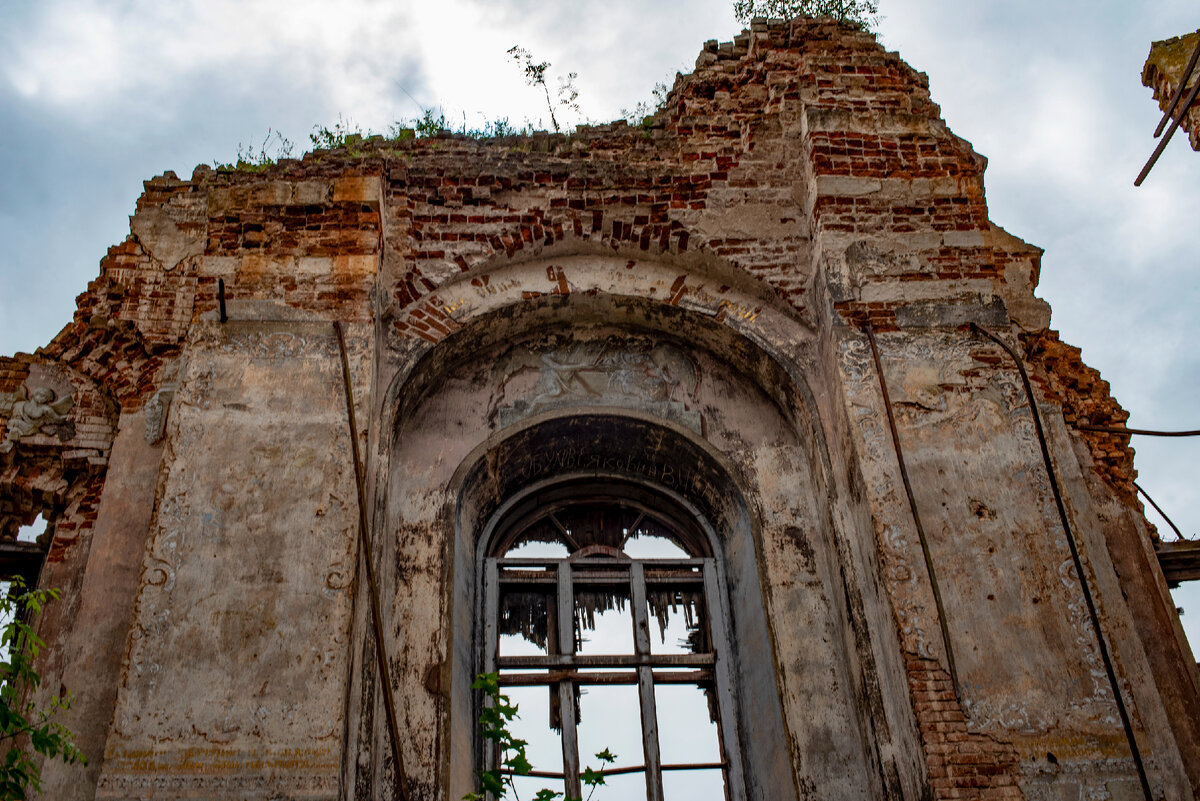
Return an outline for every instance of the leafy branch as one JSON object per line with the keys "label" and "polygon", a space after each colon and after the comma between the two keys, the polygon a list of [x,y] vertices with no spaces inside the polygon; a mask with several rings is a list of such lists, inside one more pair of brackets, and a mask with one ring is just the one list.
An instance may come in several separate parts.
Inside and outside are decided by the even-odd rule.
{"label": "leafy branch", "polygon": [[[484,692],[485,701],[479,719],[481,737],[497,746],[500,758],[498,767],[477,772],[481,791],[466,793],[462,801],[484,801],[489,796],[499,801],[505,797],[508,790],[512,789],[514,798],[519,800],[512,776],[528,776],[534,769],[527,756],[527,741],[515,737],[509,729],[510,722],[518,718],[518,705],[511,704],[510,699],[499,691],[499,673],[479,673],[470,688]],[[596,770],[589,766],[579,776],[581,784],[590,788],[586,801],[591,801],[597,787],[605,784],[604,769]],[[533,801],[553,801],[564,794],[543,787],[534,794]],[[612,764],[617,757],[606,748],[594,756],[604,764]],[[583,801],[582,799],[567,797],[563,801]]]}
{"label": "leafy branch", "polygon": [[736,19],[741,24],[745,25],[755,18],[777,18],[790,19],[797,16],[812,17],[829,16],[838,21],[855,25],[864,30],[869,30],[878,24],[878,0],[734,0],[733,8]]}
{"label": "leafy branch", "polygon": [[531,54],[521,46],[515,45],[506,52],[523,68],[526,84],[532,87],[541,87],[544,93],[552,125],[556,133],[561,132],[561,128],[555,113],[556,106],[568,108],[579,114],[581,110],[577,101],[578,93],[574,82],[578,77],[576,72],[569,72],[565,78],[561,77],[558,80],[557,101],[552,100],[547,80],[547,73],[551,64],[547,61],[535,62]]}
{"label": "leafy branch", "polygon": [[71,704],[70,695],[51,698],[46,707],[39,709],[32,699],[42,680],[35,668],[35,661],[44,643],[30,626],[48,602],[60,598],[58,589],[27,590],[21,577],[14,577],[6,594],[0,595],[0,618],[6,621],[0,631],[0,651],[6,655],[0,663],[0,743],[7,743],[7,749],[0,764],[0,801],[24,801],[29,789],[41,792],[41,769],[30,750],[49,759],[61,759],[68,764],[87,764],[86,758],[74,743],[72,732],[53,719],[58,712],[68,710]]}

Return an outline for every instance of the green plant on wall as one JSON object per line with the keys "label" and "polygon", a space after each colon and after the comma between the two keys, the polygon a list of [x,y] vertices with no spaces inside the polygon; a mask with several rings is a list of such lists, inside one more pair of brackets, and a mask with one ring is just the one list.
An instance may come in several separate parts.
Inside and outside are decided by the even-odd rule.
{"label": "green plant on wall", "polygon": [[577,73],[571,72],[564,78],[560,77],[556,100],[552,100],[547,81],[548,71],[551,65],[548,61],[536,62],[528,51],[519,45],[515,45],[506,52],[522,67],[527,85],[542,88],[553,128],[556,133],[561,132],[561,128],[555,113],[556,106],[570,109],[578,114],[581,110],[577,101],[578,93],[575,84]]}
{"label": "green plant on wall", "polygon": [[797,16],[812,17],[829,16],[841,22],[854,24],[865,30],[873,28],[878,22],[878,0],[734,0],[733,9],[738,22],[745,25],[755,18],[778,18],[789,19]]}
{"label": "green plant on wall", "polygon": [[214,160],[216,169],[230,171],[235,170],[245,172],[261,172],[276,164],[280,159],[291,157],[294,147],[293,143],[277,131],[269,129],[265,138],[257,150],[252,146],[239,143],[236,161],[225,163]]}
{"label": "green plant on wall", "polygon": [[0,743],[4,753],[0,771],[0,801],[26,800],[30,791],[41,792],[41,768],[34,754],[39,754],[48,759],[60,759],[69,764],[87,764],[86,758],[74,744],[72,732],[53,719],[55,715],[70,708],[70,696],[51,698],[44,708],[39,708],[32,699],[40,684],[41,678],[34,665],[43,642],[36,634],[31,625],[47,603],[60,597],[57,589],[28,590],[20,578],[13,578],[6,593],[0,594],[0,618],[5,622],[0,631],[0,650],[4,655],[0,665]]}
{"label": "green plant on wall", "polygon": [[651,124],[655,115],[665,108],[671,87],[664,80],[655,84],[652,90],[653,102],[639,101],[632,109],[622,108],[619,112],[629,125],[637,127],[648,128]]}
{"label": "green plant on wall", "polygon": [[345,119],[339,114],[338,120],[331,126],[315,125],[309,137],[314,149],[335,149],[355,145],[368,135],[364,132],[362,128],[351,120]]}
{"label": "green plant on wall", "polygon": [[421,138],[435,137],[444,133],[451,133],[474,139],[489,139],[516,135],[521,132],[511,125],[507,117],[499,118],[490,121],[484,120],[481,127],[473,128],[467,125],[464,114],[462,124],[454,128],[440,109],[424,109],[422,116],[413,120],[393,123],[389,130],[388,136],[392,139]]}
{"label": "green plant on wall", "polygon": [[[477,772],[481,791],[465,794],[462,801],[484,801],[489,797],[498,801],[505,798],[511,788],[516,799],[516,788],[511,776],[528,776],[533,768],[527,757],[527,742],[515,737],[509,729],[510,723],[518,717],[518,706],[510,704],[510,699],[499,691],[499,673],[479,673],[471,688],[483,692],[484,702],[479,718],[480,733],[484,740],[495,745],[499,756],[499,765],[493,769]],[[591,800],[597,788],[605,784],[604,771],[589,766],[580,775],[581,784],[589,789],[587,801]],[[534,796],[532,801],[553,801],[564,794],[543,787]],[[594,755],[602,764],[612,764],[617,757],[606,748]],[[584,801],[567,797],[564,801]]]}

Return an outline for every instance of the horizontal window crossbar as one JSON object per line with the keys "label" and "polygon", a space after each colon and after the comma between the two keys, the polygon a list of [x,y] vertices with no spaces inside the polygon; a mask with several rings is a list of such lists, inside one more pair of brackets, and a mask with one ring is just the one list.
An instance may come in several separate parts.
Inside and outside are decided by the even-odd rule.
{"label": "horizontal window crossbar", "polygon": [[[663,771],[677,771],[722,769],[726,768],[726,762],[706,763],[664,764],[659,767]],[[564,779],[565,775],[561,772],[542,771],[534,770],[524,773],[518,773],[510,769],[505,768],[500,770],[501,775],[512,776],[527,776],[535,778]],[[646,768],[645,764],[641,765],[622,766],[596,771],[604,776],[611,776],[644,772]]]}
{"label": "horizontal window crossbar", "polygon": [[[501,567],[541,567],[552,568],[563,562],[568,562],[572,565],[590,567],[615,567],[628,565],[629,562],[607,558],[584,558],[573,560],[566,558],[497,558],[496,562]],[[700,567],[713,560],[704,558],[649,558],[636,560],[651,570],[663,567]]]}
{"label": "horizontal window crossbar", "polygon": [[568,668],[591,667],[707,667],[715,664],[715,654],[703,654],[587,655],[527,655],[499,657],[496,664],[499,669],[522,668],[548,668],[563,667]]}
{"label": "horizontal window crossbar", "polygon": [[[638,685],[638,675],[636,671],[614,672],[586,672],[570,670],[544,672],[541,673],[500,674],[499,682],[500,686],[547,686],[563,681],[570,681],[579,685]],[[690,671],[656,671],[653,675],[654,684],[686,684],[697,685],[713,681],[712,670],[703,669]]]}
{"label": "horizontal window crossbar", "polygon": [[[702,585],[705,579],[701,573],[679,571],[668,574],[663,572],[645,575],[646,585],[661,589],[659,585]],[[557,579],[555,574],[550,572],[542,573],[507,571],[499,573],[500,585],[529,584],[539,584],[549,586],[556,584]],[[573,585],[604,585],[627,584],[629,579],[628,572],[611,571],[602,573],[593,571],[573,576]]]}

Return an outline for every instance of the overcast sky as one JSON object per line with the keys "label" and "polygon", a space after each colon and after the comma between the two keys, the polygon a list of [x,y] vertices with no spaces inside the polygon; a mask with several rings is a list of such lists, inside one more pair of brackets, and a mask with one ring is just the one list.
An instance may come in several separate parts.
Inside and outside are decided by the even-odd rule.
{"label": "overcast sky", "polygon": [[[34,350],[66,324],[107,247],[123,240],[143,180],[169,169],[187,178],[196,164],[235,159],[238,151],[277,129],[304,151],[312,127],[345,118],[376,132],[438,106],[455,125],[506,117],[516,125],[540,120],[539,96],[525,86],[505,51],[518,42],[561,73],[575,70],[584,120],[609,121],[650,96],[652,86],[690,68],[705,39],[729,40],[738,30],[729,0],[565,2],[442,0],[436,2],[276,0],[233,2],[229,0],[3,0],[0,9],[0,125],[0,354]],[[1156,143],[1150,136],[1160,115],[1139,75],[1151,42],[1197,29],[1200,17],[1195,0],[1076,0],[881,0],[881,40],[930,77],[932,92],[951,128],[990,160],[985,182],[993,221],[1046,251],[1039,294],[1054,307],[1053,325],[1109,380],[1136,427],[1200,429],[1195,399],[1200,391],[1200,255],[1196,210],[1200,208],[1200,157],[1177,135],[1144,186],[1134,189],[1131,182]],[[1200,508],[1194,491],[1200,440],[1137,439],[1139,480],[1189,536],[1200,532]],[[1200,643],[1200,587],[1177,593],[1193,643]]]}

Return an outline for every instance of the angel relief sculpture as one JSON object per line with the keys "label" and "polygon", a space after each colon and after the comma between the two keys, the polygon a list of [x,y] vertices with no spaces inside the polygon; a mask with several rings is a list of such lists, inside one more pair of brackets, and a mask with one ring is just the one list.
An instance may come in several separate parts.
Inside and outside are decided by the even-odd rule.
{"label": "angel relief sculpture", "polygon": [[489,419],[498,414],[504,421],[565,403],[597,401],[650,406],[678,415],[695,416],[691,409],[698,386],[698,367],[692,358],[678,347],[665,343],[627,341],[611,338],[607,341],[549,345],[541,347],[516,346],[498,361],[493,372],[494,391],[489,411]]}
{"label": "angel relief sculpture", "polygon": [[12,402],[5,439],[0,445],[0,452],[9,453],[20,438],[40,433],[62,436],[67,433],[64,426],[69,425],[66,416],[73,404],[73,399],[69,394],[59,398],[54,391],[45,387],[33,388],[32,393],[23,385],[17,392],[18,399]]}

